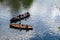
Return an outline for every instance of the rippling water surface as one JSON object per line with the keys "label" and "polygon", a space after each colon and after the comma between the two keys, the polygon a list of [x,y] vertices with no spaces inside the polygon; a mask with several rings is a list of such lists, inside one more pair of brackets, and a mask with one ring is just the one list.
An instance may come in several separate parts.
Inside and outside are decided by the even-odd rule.
{"label": "rippling water surface", "polygon": [[[60,11],[59,11],[59,7],[60,7],[59,2],[60,2],[59,0],[34,0],[33,3],[31,4],[31,7],[29,9],[24,9],[23,7],[21,7],[21,11],[20,8],[17,8],[14,10],[14,7],[12,7],[11,5],[9,6],[6,3],[7,0],[3,2],[0,3],[0,40],[60,40],[60,33],[58,29],[59,26],[60,26]],[[28,25],[32,25],[33,28],[33,30],[30,30],[27,32],[25,30],[20,31],[20,30],[13,29],[9,28],[10,21],[9,21],[11,19],[11,17],[15,16],[15,15],[18,15],[27,11],[28,10],[30,13],[31,15],[30,18],[26,21],[25,20],[22,20],[22,24],[28,24]],[[11,7],[13,8],[13,11],[11,10]],[[58,6],[56,7],[56,6]],[[22,5],[21,5],[22,6]],[[58,8],[57,7],[58,7]],[[18,10],[18,11],[17,10]]]}

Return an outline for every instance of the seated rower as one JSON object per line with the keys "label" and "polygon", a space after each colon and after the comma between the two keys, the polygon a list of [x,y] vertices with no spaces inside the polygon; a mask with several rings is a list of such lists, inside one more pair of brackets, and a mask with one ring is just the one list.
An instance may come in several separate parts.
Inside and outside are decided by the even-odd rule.
{"label": "seated rower", "polygon": [[24,14],[23,16],[22,14],[20,18],[24,18]]}
{"label": "seated rower", "polygon": [[21,15],[17,16],[20,17],[21,17]]}
{"label": "seated rower", "polygon": [[28,29],[28,25],[26,25],[27,30]]}
{"label": "seated rower", "polygon": [[21,28],[20,25],[21,25],[21,21],[19,24],[20,29]]}
{"label": "seated rower", "polygon": [[30,16],[30,13],[28,11],[26,14],[26,17]]}
{"label": "seated rower", "polygon": [[30,15],[30,13],[28,12],[25,14]]}
{"label": "seated rower", "polygon": [[28,11],[27,14],[30,14]]}

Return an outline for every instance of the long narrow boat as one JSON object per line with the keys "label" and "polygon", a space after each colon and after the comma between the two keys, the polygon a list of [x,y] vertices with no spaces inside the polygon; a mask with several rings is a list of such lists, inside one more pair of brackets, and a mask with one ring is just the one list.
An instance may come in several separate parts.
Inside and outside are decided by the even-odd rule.
{"label": "long narrow boat", "polygon": [[25,14],[19,15],[16,17],[14,17],[10,19],[10,23],[15,23],[13,22],[21,21],[22,20],[30,17],[30,16],[29,12],[27,15],[27,13]]}
{"label": "long narrow boat", "polygon": [[33,29],[32,26],[28,25],[20,24],[10,24],[10,28],[20,29],[27,30],[32,30]]}

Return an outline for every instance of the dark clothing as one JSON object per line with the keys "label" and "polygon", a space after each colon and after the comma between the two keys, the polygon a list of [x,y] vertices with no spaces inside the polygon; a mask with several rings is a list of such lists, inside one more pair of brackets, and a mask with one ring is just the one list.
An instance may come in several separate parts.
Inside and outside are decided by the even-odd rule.
{"label": "dark clothing", "polygon": [[21,24],[21,23],[22,22],[18,23]]}
{"label": "dark clothing", "polygon": [[21,23],[21,21],[19,24],[19,28]]}
{"label": "dark clothing", "polygon": [[26,28],[28,28],[28,25],[26,25]]}

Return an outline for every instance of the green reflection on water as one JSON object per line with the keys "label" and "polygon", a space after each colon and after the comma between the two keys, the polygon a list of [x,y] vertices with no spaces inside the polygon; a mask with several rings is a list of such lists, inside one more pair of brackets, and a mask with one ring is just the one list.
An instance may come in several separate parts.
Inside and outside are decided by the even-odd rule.
{"label": "green reflection on water", "polygon": [[60,25],[58,28],[59,32],[60,30]]}
{"label": "green reflection on water", "polygon": [[29,9],[31,4],[32,4],[33,0],[11,0],[10,4],[11,6],[11,12],[14,13],[12,12],[16,13],[14,12],[18,13],[19,11],[20,9],[21,11],[21,4],[23,8],[24,6],[24,9]]}
{"label": "green reflection on water", "polygon": [[11,11],[18,12],[18,11],[20,7],[20,5],[19,0],[11,0]]}
{"label": "green reflection on water", "polygon": [[22,6],[24,10],[27,9],[28,10],[33,2],[33,0],[0,0],[0,2],[6,1],[6,5],[8,5],[9,6],[11,10],[10,9],[11,13],[19,13],[20,11],[19,10],[23,9],[21,8]]}
{"label": "green reflection on water", "polygon": [[0,2],[3,2],[3,0],[0,0]]}
{"label": "green reflection on water", "polygon": [[29,8],[33,1],[34,0],[22,0],[23,6],[25,8]]}

